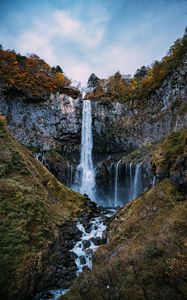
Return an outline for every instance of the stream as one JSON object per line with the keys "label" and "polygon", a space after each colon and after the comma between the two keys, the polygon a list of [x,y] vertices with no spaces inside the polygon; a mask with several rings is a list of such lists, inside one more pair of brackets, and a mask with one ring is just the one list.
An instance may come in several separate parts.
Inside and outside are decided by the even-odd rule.
{"label": "stream", "polygon": [[[92,256],[95,250],[102,244],[107,242],[106,236],[106,232],[107,226],[105,225],[105,221],[110,218],[116,213],[116,209],[106,209],[101,215],[90,220],[90,226],[86,228],[79,222],[77,222],[77,227],[82,234],[79,241],[75,245],[75,246],[69,251],[73,253],[73,257],[75,258],[75,262],[77,267],[77,276],[87,267],[92,270]],[[68,289],[53,289],[48,291],[47,296],[39,298],[42,300],[47,299],[50,300],[57,300],[62,295],[68,292]]]}

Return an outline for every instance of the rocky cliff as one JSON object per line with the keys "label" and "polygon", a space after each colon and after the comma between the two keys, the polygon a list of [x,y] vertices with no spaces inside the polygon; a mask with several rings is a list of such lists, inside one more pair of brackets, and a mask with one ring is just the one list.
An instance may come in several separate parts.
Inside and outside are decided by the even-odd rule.
{"label": "rocky cliff", "polygon": [[[109,101],[104,97],[98,100],[92,100],[93,130],[94,146],[93,150],[95,162],[102,161],[116,154],[127,154],[143,146],[156,143],[162,140],[170,132],[178,130],[187,126],[187,89],[186,85],[187,71],[187,56],[185,56],[181,65],[169,76],[164,81],[161,86],[147,97],[143,99],[135,99],[129,102]],[[65,94],[52,94],[47,101],[38,103],[30,102],[26,103],[20,99],[6,99],[5,95],[1,91],[0,108],[1,113],[7,116],[8,125],[11,131],[17,139],[21,141],[24,145],[35,148],[35,151],[42,151],[57,150],[70,164],[77,165],[79,161],[80,151],[81,127],[82,105],[82,100],[80,97],[75,99]],[[62,181],[67,175],[67,164],[65,164],[66,173],[61,177]],[[57,174],[60,169],[57,167]]]}
{"label": "rocky cliff", "polygon": [[47,151],[55,149],[61,150],[63,154],[67,154],[79,151],[79,147],[76,146],[80,144],[81,122],[81,102],[79,98],[75,99],[65,94],[52,94],[47,101],[36,103],[31,102],[25,103],[21,98],[7,99],[1,92],[0,109],[1,113],[7,116],[7,120],[9,128],[16,138],[21,141],[25,145],[37,149],[40,151]]}
{"label": "rocky cliff", "polygon": [[105,153],[109,155],[118,152],[124,152],[128,153],[144,145],[161,141],[166,135],[173,131],[176,131],[187,126],[187,88],[186,84],[187,78],[187,54],[181,64],[176,70],[164,80],[160,87],[146,97],[141,99],[134,99],[130,101],[116,102],[118,101],[110,101],[103,96],[103,98],[97,100],[93,100],[93,121],[94,143],[94,153]]}
{"label": "rocky cliff", "polygon": [[[81,136],[82,98],[71,98],[78,96],[73,94],[74,90],[69,88],[65,90],[66,94],[59,93],[53,94],[45,101],[36,103],[31,101],[27,102],[23,101],[22,97],[16,97],[12,99],[7,99],[4,93],[1,90],[0,103],[0,112],[7,117],[7,121],[9,129],[14,136],[23,144],[31,149],[35,153],[40,153],[46,156],[49,168],[60,180],[66,184],[69,183],[67,179],[69,170],[68,168],[69,164],[78,164],[79,160]],[[68,95],[70,92],[71,96]]]}

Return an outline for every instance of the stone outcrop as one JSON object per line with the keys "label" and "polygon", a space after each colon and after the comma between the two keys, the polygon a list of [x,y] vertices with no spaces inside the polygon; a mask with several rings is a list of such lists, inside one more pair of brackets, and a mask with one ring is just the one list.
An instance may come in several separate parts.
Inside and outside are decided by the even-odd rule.
{"label": "stone outcrop", "polygon": [[25,102],[21,97],[13,99],[7,99],[3,91],[0,92],[0,113],[6,116],[9,130],[20,142],[31,149],[35,153],[42,153],[48,160],[47,165],[52,173],[60,179],[63,183],[68,184],[69,165],[77,165],[79,162],[81,137],[82,99],[76,90],[70,89],[69,90],[65,89],[66,94],[51,94],[49,98],[45,101],[39,102]]}
{"label": "stone outcrop", "polygon": [[129,102],[121,101],[123,102],[111,102],[105,98],[98,100],[93,100],[92,104],[93,116],[94,153],[104,153],[109,155],[118,152],[124,152],[128,153],[146,144],[160,142],[167,134],[181,129],[187,127],[187,88],[186,84],[187,74],[187,56],[186,56],[181,66],[176,69],[169,77],[165,79],[160,88],[156,90],[145,99],[135,99]]}
{"label": "stone outcrop", "polygon": [[48,151],[53,149],[57,149],[66,155],[79,152],[81,129],[81,123],[82,103],[80,98],[75,99],[65,94],[51,94],[50,98],[46,101],[37,103],[29,102],[23,102],[21,98],[9,100],[8,101],[1,92],[0,105],[0,112],[7,117],[8,127],[15,137],[23,144],[29,147],[35,148],[41,151]]}

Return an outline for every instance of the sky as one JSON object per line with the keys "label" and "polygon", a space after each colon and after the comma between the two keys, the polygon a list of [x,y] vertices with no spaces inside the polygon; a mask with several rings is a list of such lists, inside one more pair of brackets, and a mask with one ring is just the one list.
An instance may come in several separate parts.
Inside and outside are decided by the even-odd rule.
{"label": "sky", "polygon": [[51,65],[60,65],[68,77],[74,80],[80,81],[85,85],[91,73],[95,73],[99,78],[106,78],[119,70],[122,74],[134,74],[136,69],[144,65],[149,65],[154,61],[162,58],[176,39],[182,37],[187,23],[187,0],[31,0],[0,0],[0,43],[6,49],[13,49],[23,55],[28,54],[35,53]]}

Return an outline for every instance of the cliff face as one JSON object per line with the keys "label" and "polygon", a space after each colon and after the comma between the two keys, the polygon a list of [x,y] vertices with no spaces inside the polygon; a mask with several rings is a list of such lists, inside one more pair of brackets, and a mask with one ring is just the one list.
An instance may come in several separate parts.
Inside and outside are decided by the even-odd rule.
{"label": "cliff face", "polygon": [[81,120],[81,101],[79,99],[74,99],[64,94],[51,94],[50,98],[46,101],[37,103],[27,102],[23,102],[22,99],[17,99],[7,100],[2,94],[0,101],[0,112],[8,117],[7,118],[9,128],[16,138],[21,141],[25,145],[37,148],[41,151],[44,150],[59,149],[64,153],[75,152],[80,148],[76,146],[80,144]]}
{"label": "cliff face", "polygon": [[[187,56],[185,56],[183,62],[162,84],[160,88],[156,90],[147,97],[140,100],[136,99],[125,102],[111,102],[104,97],[98,100],[92,100],[93,129],[94,145],[94,154],[101,154],[107,157],[113,153],[118,153],[123,152],[128,153],[142,146],[143,144],[156,143],[163,139],[166,135],[173,131],[179,130],[187,125],[187,88],[186,84],[187,74]],[[1,91],[0,108],[0,113],[7,115],[8,125],[11,131],[23,144],[44,150],[56,149],[64,155],[68,157],[71,152],[73,163],[78,163],[80,148],[81,130],[82,100],[80,97],[75,99],[64,94],[52,94],[47,101],[38,103],[24,102],[20,99],[7,100]],[[74,96],[71,92],[65,92]]]}
{"label": "cliff face", "polygon": [[93,122],[94,144],[94,153],[102,153],[111,154],[117,152],[130,152],[142,146],[143,144],[156,143],[160,141],[168,134],[173,131],[176,131],[187,126],[187,88],[186,84],[187,76],[187,56],[185,56],[182,64],[169,76],[164,81],[159,89],[157,89],[147,97],[141,100],[137,99],[121,103],[117,102],[111,102],[103,97],[102,99],[97,100],[93,100],[92,109],[93,107]]}

